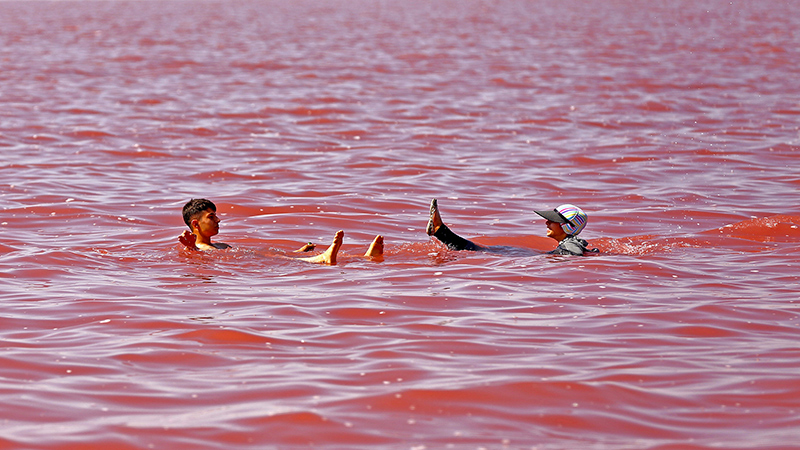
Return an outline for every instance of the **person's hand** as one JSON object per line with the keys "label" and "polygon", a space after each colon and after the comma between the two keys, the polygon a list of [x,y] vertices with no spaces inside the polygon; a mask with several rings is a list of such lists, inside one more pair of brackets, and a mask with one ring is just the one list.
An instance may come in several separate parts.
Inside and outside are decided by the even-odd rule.
{"label": "person's hand", "polygon": [[301,252],[309,252],[314,250],[316,246],[316,245],[311,242],[309,242],[294,252],[300,253]]}
{"label": "person's hand", "polygon": [[199,250],[196,246],[196,237],[193,233],[186,229],[178,238],[179,242],[185,246],[190,250]]}

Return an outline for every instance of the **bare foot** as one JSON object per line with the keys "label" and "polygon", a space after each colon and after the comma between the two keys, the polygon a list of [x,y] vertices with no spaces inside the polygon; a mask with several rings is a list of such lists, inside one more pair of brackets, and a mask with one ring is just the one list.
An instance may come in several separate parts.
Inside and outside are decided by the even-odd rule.
{"label": "bare foot", "polygon": [[184,245],[187,249],[195,251],[199,250],[196,245],[196,237],[193,233],[186,229],[178,238],[179,242]]}
{"label": "bare foot", "polygon": [[384,249],[384,239],[382,235],[377,235],[373,241],[364,255],[364,257],[377,258],[382,257]]}
{"label": "bare foot", "polygon": [[309,242],[301,247],[300,249],[294,251],[295,253],[299,253],[312,251],[315,249],[316,245],[311,242]]}
{"label": "bare foot", "polygon": [[343,241],[344,232],[340,230],[336,232],[336,233],[330,246],[322,254],[306,258],[298,258],[308,262],[332,265],[336,264],[338,252],[342,245]]}
{"label": "bare foot", "polygon": [[430,217],[427,225],[426,232],[429,236],[433,236],[442,224],[443,224],[438,208],[437,200],[435,198],[431,200],[430,209]]}

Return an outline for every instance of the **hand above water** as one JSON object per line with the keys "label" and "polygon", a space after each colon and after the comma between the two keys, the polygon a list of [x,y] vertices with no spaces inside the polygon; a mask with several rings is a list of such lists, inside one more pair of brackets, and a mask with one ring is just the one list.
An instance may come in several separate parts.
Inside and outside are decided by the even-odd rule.
{"label": "hand above water", "polygon": [[196,237],[191,231],[185,230],[178,238],[179,242],[185,246],[190,250],[194,250],[195,251],[199,250],[196,245]]}
{"label": "hand above water", "polygon": [[300,249],[293,251],[296,253],[307,252],[312,251],[314,250],[316,246],[314,243],[310,242],[301,247]]}

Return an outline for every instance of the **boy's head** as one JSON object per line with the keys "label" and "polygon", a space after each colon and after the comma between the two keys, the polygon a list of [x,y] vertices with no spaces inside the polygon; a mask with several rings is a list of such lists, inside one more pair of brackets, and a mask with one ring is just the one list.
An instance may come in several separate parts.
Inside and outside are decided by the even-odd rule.
{"label": "boy's head", "polygon": [[196,219],[199,220],[204,212],[209,209],[216,212],[216,207],[214,203],[206,199],[192,199],[184,205],[182,213],[184,221],[189,228],[192,229],[192,221]]}
{"label": "boy's head", "polygon": [[566,234],[574,236],[578,235],[584,228],[588,221],[587,215],[583,210],[576,206],[569,204],[563,204],[552,210],[538,211],[533,212],[544,218],[549,222],[558,223]]}

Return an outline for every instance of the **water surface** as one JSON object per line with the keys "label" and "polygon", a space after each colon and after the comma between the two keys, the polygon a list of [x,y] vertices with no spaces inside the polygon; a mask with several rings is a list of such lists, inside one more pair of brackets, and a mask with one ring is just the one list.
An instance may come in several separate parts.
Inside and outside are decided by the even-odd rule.
{"label": "water surface", "polygon": [[[796,2],[617,2],[324,0],[320,1],[0,2],[0,431],[0,447],[19,449],[134,449],[397,448],[792,449],[800,432],[798,300],[800,102],[798,11]],[[602,254],[583,258],[544,256],[555,244],[533,211],[565,203],[578,204],[591,218],[583,234]],[[219,239],[236,247],[229,251],[195,255],[180,248],[181,206],[196,196],[215,200],[223,221]],[[425,235],[429,203],[435,197],[450,228],[481,243],[519,248],[506,254],[451,252]],[[339,228],[347,233],[339,265],[321,266],[277,258],[309,240],[325,246]],[[387,238],[383,263],[358,257],[377,233]]]}

